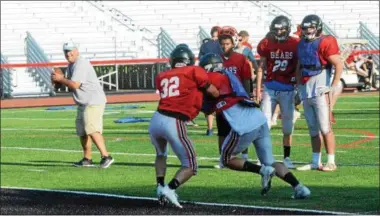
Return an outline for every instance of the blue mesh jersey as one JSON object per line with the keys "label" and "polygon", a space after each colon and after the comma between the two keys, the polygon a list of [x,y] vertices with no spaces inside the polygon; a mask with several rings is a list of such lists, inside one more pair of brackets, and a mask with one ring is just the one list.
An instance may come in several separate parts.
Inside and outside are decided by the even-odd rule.
{"label": "blue mesh jersey", "polygon": [[199,53],[198,58],[200,58],[204,55],[208,53],[214,53],[219,55],[223,54],[223,52],[218,40],[212,40],[212,39],[201,45]]}

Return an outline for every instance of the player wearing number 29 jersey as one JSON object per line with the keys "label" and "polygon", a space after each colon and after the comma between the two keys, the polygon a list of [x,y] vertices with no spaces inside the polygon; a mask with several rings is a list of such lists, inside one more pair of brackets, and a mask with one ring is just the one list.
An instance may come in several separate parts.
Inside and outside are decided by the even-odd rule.
{"label": "player wearing number 29 jersey", "polygon": [[289,168],[295,168],[290,159],[290,149],[294,124],[293,121],[295,107],[294,106],[294,84],[296,83],[295,74],[298,61],[297,56],[297,45],[300,39],[290,37],[291,27],[290,20],[283,15],[275,17],[270,26],[270,31],[264,39],[262,39],[258,45],[257,50],[261,58],[260,61],[260,66],[257,79],[257,91],[258,99],[260,100],[261,77],[264,70],[266,69],[266,77],[264,83],[264,91],[262,99],[261,108],[265,115],[266,115],[269,128],[271,128],[271,119],[277,104],[280,106],[282,121],[283,142],[284,150],[284,164]]}
{"label": "player wearing number 29 jersey", "polygon": [[[155,164],[157,184],[157,195],[160,202],[168,201],[176,206],[181,208],[175,190],[181,185],[191,178],[197,171],[197,167],[196,154],[194,150],[192,141],[187,137],[186,121],[190,120],[197,116],[201,109],[203,98],[203,92],[215,97],[219,97],[219,92],[213,85],[209,84],[208,76],[206,72],[203,68],[194,66],[194,55],[187,45],[182,44],[177,46],[171,54],[170,59],[171,70],[165,71],[157,75],[156,80],[156,86],[160,94],[160,99],[158,107],[151,120],[149,127],[150,138],[156,152],[156,160]],[[177,172],[173,179],[166,185],[165,183],[166,161],[168,150],[168,143],[181,162],[181,167]]]}

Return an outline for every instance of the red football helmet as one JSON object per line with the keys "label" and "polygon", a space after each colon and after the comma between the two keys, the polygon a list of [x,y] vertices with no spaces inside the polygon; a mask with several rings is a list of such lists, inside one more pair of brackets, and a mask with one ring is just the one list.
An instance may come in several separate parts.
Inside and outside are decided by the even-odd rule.
{"label": "red football helmet", "polygon": [[226,37],[226,36],[230,37],[235,47],[238,45],[238,40],[239,38],[237,30],[234,27],[230,26],[225,26],[221,28],[218,35],[219,35],[219,39],[221,37]]}

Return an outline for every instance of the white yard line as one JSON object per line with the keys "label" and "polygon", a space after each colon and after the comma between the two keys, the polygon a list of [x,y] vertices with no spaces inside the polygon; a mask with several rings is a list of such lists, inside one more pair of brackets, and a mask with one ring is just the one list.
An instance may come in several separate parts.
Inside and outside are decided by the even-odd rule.
{"label": "white yard line", "polygon": [[[352,214],[350,213],[342,212],[328,211],[316,210],[310,209],[312,210],[293,208],[271,207],[264,206],[244,205],[236,204],[214,203],[203,202],[185,201],[180,201],[183,203],[208,206],[232,207],[247,208],[269,210],[276,211],[295,211],[307,213],[330,214],[336,214],[340,215],[345,214]],[[39,191],[49,192],[62,193],[67,193],[81,195],[89,196],[108,197],[124,199],[147,200],[151,201],[155,201],[158,199],[155,197],[147,197],[131,196],[114,194],[102,193],[90,192],[82,191],[60,190],[51,189],[33,188],[18,187],[6,186],[1,186],[1,188],[6,189],[16,189],[20,190]]]}
{"label": "white yard line", "polygon": [[[70,131],[74,132],[76,128],[71,129],[63,128],[62,129],[58,128],[1,128],[1,132],[6,131],[56,131]],[[148,129],[142,130],[143,129],[138,130],[130,129],[105,129],[105,132],[109,131],[110,132],[124,132],[128,133],[129,132],[144,133],[148,133]],[[335,137],[339,137],[358,138],[379,138],[379,136],[356,135],[345,135],[335,134]],[[188,130],[188,132],[199,134],[203,134],[205,132],[202,130]],[[300,134],[294,133],[293,136],[296,136],[309,137],[309,134]],[[279,136],[283,136],[283,134],[281,133],[271,133],[271,135]]]}
{"label": "white yard line", "polygon": [[[14,117],[3,117],[0,119],[5,120],[27,120],[36,121],[40,121],[49,120],[47,121],[61,120],[74,121],[73,118],[75,117],[61,118],[32,118]],[[338,119],[340,118],[335,118],[336,121],[366,121],[379,120],[379,118],[353,118],[355,119],[346,118]],[[111,112],[109,113],[104,113],[104,115],[117,114],[121,112]],[[302,118],[300,119],[296,120],[298,121],[304,121],[307,119]],[[108,119],[115,118],[117,117],[108,117],[104,119]],[[202,119],[200,119],[196,121],[200,121]],[[279,120],[280,122],[280,119]]]}
{"label": "white yard line", "polygon": [[[41,148],[21,147],[10,147],[2,146],[1,149],[19,150],[36,151],[44,151],[55,152],[74,153],[81,153],[84,151],[78,150],[56,149],[48,148]],[[155,154],[136,153],[116,152],[110,152],[110,154],[115,155],[120,155],[137,156],[150,157],[154,157],[157,155]],[[219,160],[219,157],[207,157],[197,156],[197,159],[200,160]],[[177,158],[177,156],[175,155],[168,155],[169,158]],[[281,157],[284,155],[273,155],[276,157]],[[99,154],[99,152],[94,152],[95,154]]]}
{"label": "white yard line", "polygon": [[[50,148],[43,148],[23,147],[12,147],[2,146],[1,149],[15,150],[32,151],[40,151],[53,152],[74,153],[83,153],[83,151],[79,150],[56,149]],[[110,154],[115,155],[137,156],[140,157],[155,157],[156,155],[157,154],[136,153],[116,152],[110,152]],[[380,165],[378,164],[339,164],[339,163],[336,165],[341,166],[360,166],[365,167],[370,166],[374,166],[378,167]],[[215,161],[219,160],[219,157],[211,157],[197,156],[198,161],[199,160],[205,160],[211,161],[209,160]],[[294,164],[307,164],[311,162],[299,161],[293,161]],[[281,160],[275,160],[281,163],[283,155],[273,155],[276,157],[280,157],[281,159]],[[170,155],[169,153],[168,157],[171,158],[177,158],[177,156],[175,155]],[[101,154],[98,152],[92,152],[95,154]],[[253,161],[257,161],[256,157],[254,160],[252,157]]]}

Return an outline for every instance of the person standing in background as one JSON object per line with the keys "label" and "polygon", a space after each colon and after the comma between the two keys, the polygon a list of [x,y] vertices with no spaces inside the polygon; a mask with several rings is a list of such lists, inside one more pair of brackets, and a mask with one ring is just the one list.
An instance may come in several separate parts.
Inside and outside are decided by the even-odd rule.
{"label": "person standing in background", "polygon": [[84,154],[83,159],[73,164],[75,167],[90,167],[94,166],[92,159],[92,153],[91,146],[93,141],[100,152],[101,155],[100,168],[108,168],[114,161],[107,151],[105,144],[104,138],[102,134],[103,130],[103,117],[106,101],[106,97],[95,71],[93,67],[89,61],[81,57],[76,44],[72,42],[63,43],[63,51],[66,59],[69,63],[67,70],[68,79],[64,77],[63,73],[54,72],[51,76],[52,81],[66,86],[71,89],[74,101],[78,106],[76,120],[76,132],[80,139]]}

